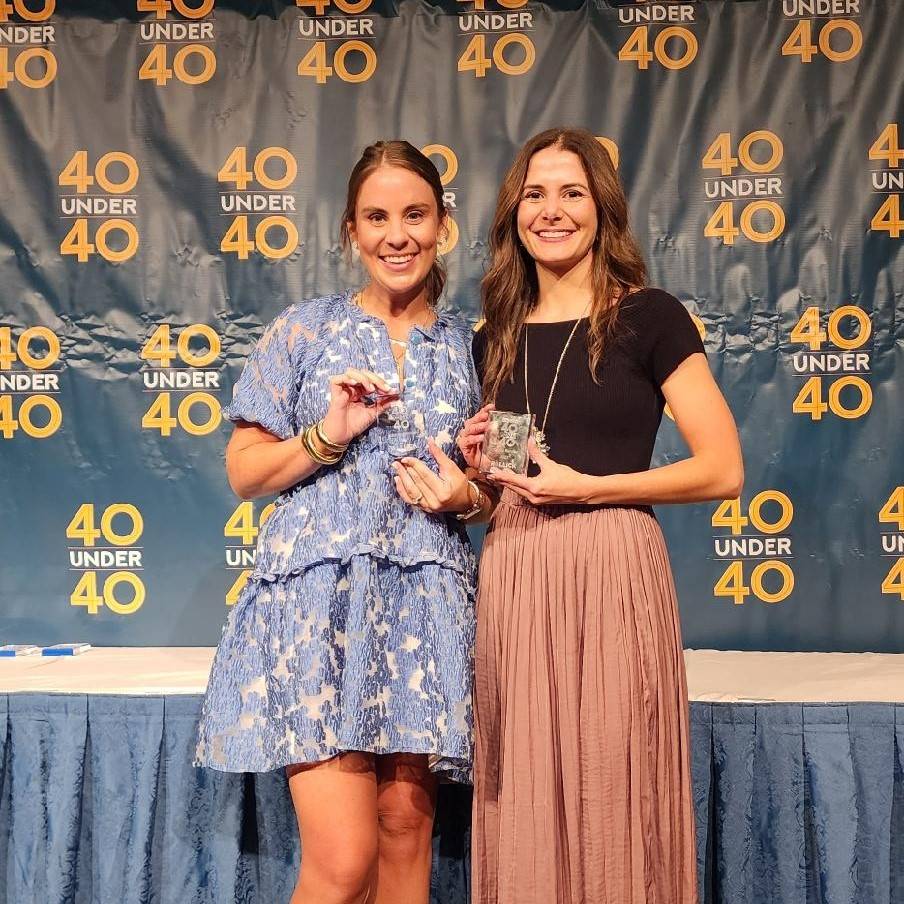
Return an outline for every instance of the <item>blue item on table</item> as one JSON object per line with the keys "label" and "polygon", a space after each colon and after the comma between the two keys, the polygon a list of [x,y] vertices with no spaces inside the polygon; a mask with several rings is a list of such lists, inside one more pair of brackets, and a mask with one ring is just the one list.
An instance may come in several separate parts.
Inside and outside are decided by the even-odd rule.
{"label": "blue item on table", "polygon": [[7,658],[26,656],[39,653],[41,648],[35,645],[25,644],[10,644],[0,646],[0,657]]}
{"label": "blue item on table", "polygon": [[63,643],[46,647],[42,651],[42,656],[72,656],[81,654],[91,648],[91,643]]}

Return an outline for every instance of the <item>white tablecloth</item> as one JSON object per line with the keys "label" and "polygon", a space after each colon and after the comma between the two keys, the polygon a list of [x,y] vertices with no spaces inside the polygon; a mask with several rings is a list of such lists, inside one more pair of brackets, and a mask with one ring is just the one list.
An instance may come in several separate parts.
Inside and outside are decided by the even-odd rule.
{"label": "white tablecloth", "polygon": [[[685,655],[691,701],[727,702],[752,701],[797,702],[904,702],[904,654],[744,652],[701,650],[686,650]],[[165,695],[204,693],[214,648],[191,647],[135,648],[97,647],[77,657],[48,657],[34,656],[0,660],[0,693],[49,692],[80,694]]]}

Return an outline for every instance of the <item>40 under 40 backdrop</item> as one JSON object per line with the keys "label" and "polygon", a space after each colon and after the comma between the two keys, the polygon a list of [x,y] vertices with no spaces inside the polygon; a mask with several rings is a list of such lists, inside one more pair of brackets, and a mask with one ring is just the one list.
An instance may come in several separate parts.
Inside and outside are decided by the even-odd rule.
{"label": "40 under 40 backdrop", "polygon": [[[450,274],[448,303],[476,319],[487,232],[499,180],[521,142],[536,131],[560,123],[586,126],[603,142],[618,166],[653,283],[677,294],[696,320],[713,369],[741,427],[747,466],[747,486],[739,501],[658,510],[672,551],[687,645],[749,649],[904,650],[904,80],[900,79],[904,7],[893,0],[752,0],[628,5],[524,0],[312,0],[230,3],[214,0],[0,0],[0,597],[2,642],[88,641],[122,645],[211,644],[251,567],[256,536],[270,508],[234,498],[224,479],[222,407],[262,327],[286,304],[363,280],[338,251],[337,229],[347,175],[364,145],[379,137],[406,137],[436,160],[456,224],[444,251]],[[673,422],[664,419],[655,463],[686,455]]]}

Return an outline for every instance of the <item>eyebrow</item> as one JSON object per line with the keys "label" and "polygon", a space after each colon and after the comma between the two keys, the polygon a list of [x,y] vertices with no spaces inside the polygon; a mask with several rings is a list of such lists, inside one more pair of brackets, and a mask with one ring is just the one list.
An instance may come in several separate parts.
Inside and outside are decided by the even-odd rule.
{"label": "eyebrow", "polygon": [[[582,183],[570,183],[562,186],[562,190],[574,188],[579,188],[589,192],[589,189]],[[522,190],[535,189],[544,189],[545,186],[538,184],[525,184]]]}
{"label": "eyebrow", "polygon": [[[421,202],[410,205],[404,209],[406,213],[415,210],[430,210],[430,205],[425,202]],[[362,215],[367,215],[373,213],[386,213],[385,208],[375,207],[366,207],[361,210]]]}

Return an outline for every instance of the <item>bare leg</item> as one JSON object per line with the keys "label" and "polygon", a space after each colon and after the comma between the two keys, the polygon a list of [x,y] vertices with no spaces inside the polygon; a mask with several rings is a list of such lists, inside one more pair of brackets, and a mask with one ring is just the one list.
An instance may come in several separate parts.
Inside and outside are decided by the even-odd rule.
{"label": "bare leg", "polygon": [[321,763],[288,767],[289,786],[298,822],[302,848],[301,876],[289,904],[362,904],[373,899],[378,848],[377,785],[374,758],[371,754],[348,752]]}
{"label": "bare leg", "polygon": [[378,874],[376,904],[428,904],[431,863],[431,844],[436,798],[437,778],[429,771],[427,755],[394,754],[376,757],[378,789],[377,796],[378,824]]}

